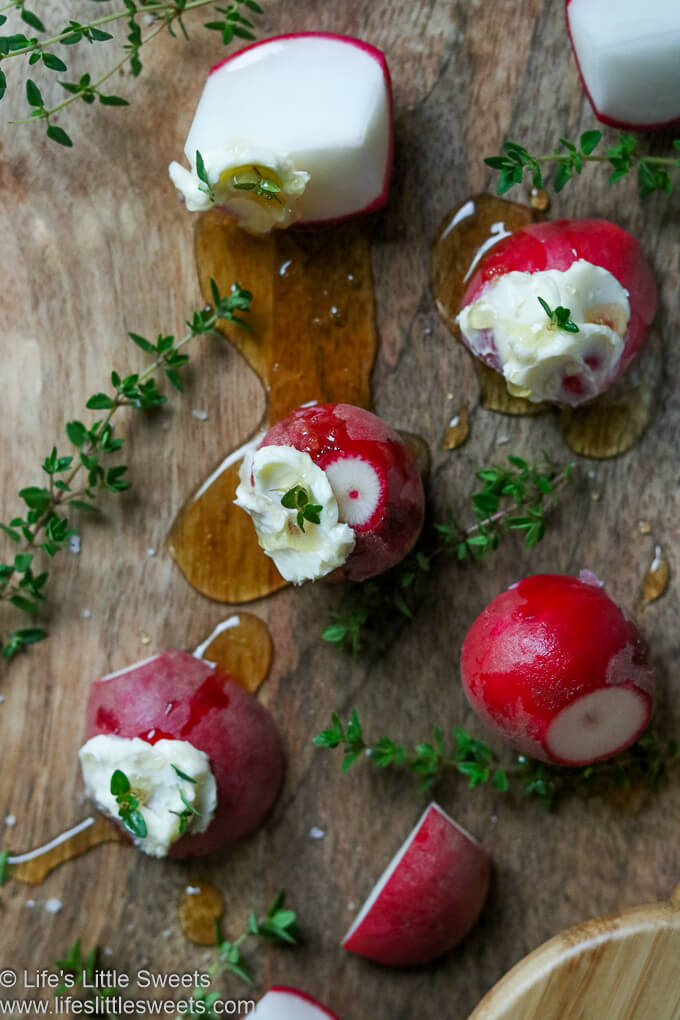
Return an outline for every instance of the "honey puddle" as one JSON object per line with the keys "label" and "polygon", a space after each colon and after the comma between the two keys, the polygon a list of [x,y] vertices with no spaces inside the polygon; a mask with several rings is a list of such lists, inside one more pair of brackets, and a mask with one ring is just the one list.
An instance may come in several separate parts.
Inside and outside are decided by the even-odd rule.
{"label": "honey puddle", "polygon": [[208,882],[200,881],[192,885],[188,885],[181,896],[178,910],[180,926],[185,936],[193,942],[205,946],[213,946],[216,942],[216,925],[220,920],[224,911],[224,907],[222,893],[214,886]]}
{"label": "honey puddle", "polygon": [[77,857],[106,842],[128,843],[125,838],[113,823],[102,815],[89,817],[37,849],[22,854],[10,855],[9,863],[12,867],[12,877],[31,885],[39,885],[58,866]]}
{"label": "honey puddle", "polygon": [[260,618],[251,613],[242,612],[232,616],[218,624],[210,635],[196,649],[193,654],[197,657],[216,664],[240,686],[251,693],[256,693],[268,675],[271,664],[273,651],[271,635],[267,626]]}
{"label": "honey puddle", "polygon": [[[663,368],[661,339],[657,331],[652,330],[643,350],[623,377],[605,394],[577,409],[556,409],[560,429],[567,445],[576,453],[595,459],[608,458],[626,452],[641,438],[650,421]],[[467,283],[485,253],[500,240],[521,227],[540,219],[538,213],[528,206],[512,202],[490,195],[477,195],[456,206],[445,218],[434,245],[432,267],[434,294],[438,311],[443,321],[455,336],[459,336],[456,320]],[[473,357],[480,385],[480,405],[487,410],[513,415],[538,415],[551,409],[549,404],[535,404],[509,394],[502,376]]]}
{"label": "honey puddle", "polygon": [[[267,408],[255,444],[264,430],[300,405],[309,401],[350,403],[364,407],[371,407],[370,376],[377,344],[369,239],[364,225],[353,223],[319,231],[275,231],[262,239],[245,234],[218,208],[201,215],[196,226],[195,249],[201,288],[206,300],[211,300],[209,279],[214,278],[221,292],[226,294],[234,281],[246,281],[253,293],[252,334],[226,323],[222,331],[258,375],[267,395]],[[272,561],[261,552],[249,515],[233,505],[240,464],[247,449],[247,444],[230,453],[190,498],[177,517],[168,536],[169,551],[191,585],[206,596],[225,603],[246,603],[273,592],[285,585]]]}

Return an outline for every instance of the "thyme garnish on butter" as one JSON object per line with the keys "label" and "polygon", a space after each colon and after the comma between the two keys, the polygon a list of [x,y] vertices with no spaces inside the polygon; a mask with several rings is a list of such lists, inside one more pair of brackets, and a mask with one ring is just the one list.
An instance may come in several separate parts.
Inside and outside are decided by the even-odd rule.
{"label": "thyme garnish on butter", "polygon": [[147,825],[145,820],[139,809],[140,805],[139,801],[132,791],[129,779],[125,773],[116,768],[111,777],[110,784],[110,792],[115,797],[118,808],[118,814],[121,819],[126,830],[136,837],[142,839],[146,838],[148,834]]}
{"label": "thyme garnish on butter", "polygon": [[[174,37],[178,29],[185,39],[190,38],[184,17],[202,8],[211,8],[215,19],[204,23],[203,27],[220,35],[226,47],[236,38],[249,41],[255,39],[253,22],[242,12],[258,15],[263,10],[255,0],[230,0],[228,6],[221,6],[212,0],[124,0],[124,4],[112,12],[89,21],[82,22],[72,19],[55,34],[50,34],[41,18],[27,7],[25,0],[11,0],[0,8],[0,27],[8,22],[8,12],[14,11],[20,20],[15,30],[0,36],[0,101],[7,91],[7,79],[1,65],[8,59],[25,57],[30,68],[39,66],[55,75],[67,72],[68,51],[79,44],[98,45],[109,43],[118,48],[120,54],[108,70],[94,79],[87,72],[74,81],[59,80],[59,84],[68,94],[65,100],[52,104],[46,103],[41,90],[32,77],[25,81],[26,99],[31,110],[29,117],[14,123],[44,121],[48,138],[62,145],[71,148],[72,140],[65,130],[53,121],[54,116],[79,99],[88,104],[98,101],[105,106],[127,106],[129,101],[118,95],[105,93],[101,88],[117,72],[128,65],[134,77],[139,76],[143,68],[140,53],[142,48],[166,30]],[[126,20],[128,40],[121,45],[106,28],[119,20]],[[149,22],[150,30],[144,34],[141,22]]]}
{"label": "thyme garnish on butter", "polygon": [[578,326],[575,322],[571,320],[571,310],[559,305],[552,309],[544,299],[539,296],[538,301],[549,319],[552,326],[557,329],[572,333],[577,333],[580,331]]}
{"label": "thyme garnish on butter", "polygon": [[[41,552],[52,558],[79,533],[68,514],[73,510],[97,514],[96,498],[103,490],[118,493],[130,488],[125,464],[110,464],[110,458],[121,450],[125,439],[114,435],[113,416],[123,407],[141,411],[166,404],[167,398],[157,387],[156,377],[163,374],[172,387],[181,392],[183,388],[180,371],[190,359],[183,349],[196,337],[213,333],[218,321],[228,321],[244,329],[251,329],[243,315],[249,311],[252,295],[238,284],[233,284],[229,296],[221,296],[215,282],[211,281],[213,305],[194,311],[182,339],[160,334],[154,342],[134,333],[129,334],[131,341],[152,359],[146,370],[122,376],[112,371],[110,391],[94,393],[85,404],[88,409],[106,413],[90,425],[76,419],[67,423],[65,433],[75,452],[65,455],[54,445],[41,466],[47,478],[46,484],[26,487],[17,493],[24,504],[23,512],[0,525],[0,531],[20,549],[13,558],[0,564],[0,600],[33,617],[46,602],[47,571],[36,570],[36,555]],[[0,642],[0,654],[9,659],[26,647],[44,638],[47,634],[42,627],[18,628]]]}
{"label": "thyme garnish on butter", "polygon": [[512,790],[527,798],[538,798],[547,810],[552,809],[560,796],[571,792],[583,795],[603,793],[610,789],[629,787],[634,780],[640,780],[652,787],[658,787],[667,779],[671,770],[680,764],[680,745],[677,740],[664,738],[653,728],[648,729],[634,745],[614,758],[587,766],[575,768],[549,765],[522,755],[515,755],[514,764],[505,765],[488,744],[472,736],[460,727],[454,727],[448,738],[440,727],[435,727],[432,740],[409,748],[387,736],[372,740],[365,738],[358,712],[354,709],[348,722],[344,725],[337,712],[332,714],[330,727],[315,736],[313,742],[319,748],[343,750],[342,772],[346,772],[362,757],[367,757],[377,769],[395,768],[406,771],[418,779],[421,792],[428,792],[449,772],[456,772],[465,778],[469,789],[488,784],[501,793]]}
{"label": "thyme garnish on butter", "polygon": [[453,555],[456,559],[477,561],[499,547],[502,538],[510,531],[522,533],[525,546],[531,548],[543,539],[548,526],[548,514],[557,505],[559,493],[572,480],[573,462],[559,468],[545,453],[542,458],[532,463],[516,456],[508,456],[506,465],[495,464],[477,471],[475,476],[484,484],[470,496],[470,509],[476,522],[466,527],[450,512],[447,521],[435,523],[436,545],[430,550],[420,547],[408,555],[399,565],[377,578],[352,586],[351,597],[342,609],[330,611],[330,622],[323,631],[322,639],[356,653],[360,651],[364,637],[389,614],[409,619],[413,617],[419,597],[419,583],[429,575],[435,561],[443,554]]}
{"label": "thyme garnish on butter", "polygon": [[320,514],[323,508],[322,505],[312,504],[309,491],[301,485],[295,485],[281,497],[281,504],[287,509],[292,509],[297,510],[296,520],[299,528],[304,533],[305,529],[304,525],[306,521],[317,525],[320,524]]}
{"label": "thyme garnish on butter", "polygon": [[574,143],[565,138],[560,138],[558,147],[551,153],[533,155],[524,147],[510,140],[504,142],[502,154],[484,159],[489,167],[500,172],[496,193],[502,195],[521,182],[526,174],[530,176],[534,188],[543,188],[545,183],[544,167],[554,163],[557,167],[551,186],[559,193],[575,175],[581,175],[585,163],[607,163],[611,170],[608,183],[614,183],[633,171],[637,173],[639,191],[643,198],[659,190],[668,194],[674,189],[670,171],[680,169],[680,138],[672,142],[676,155],[663,157],[651,156],[640,151],[637,138],[628,132],[619,132],[618,142],[601,153],[595,153],[603,138],[601,130],[588,130],[581,135],[578,143]]}

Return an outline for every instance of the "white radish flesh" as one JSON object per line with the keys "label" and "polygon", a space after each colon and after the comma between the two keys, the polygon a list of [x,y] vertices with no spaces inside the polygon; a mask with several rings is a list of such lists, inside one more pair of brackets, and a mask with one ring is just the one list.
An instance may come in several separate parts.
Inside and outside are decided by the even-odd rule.
{"label": "white radish flesh", "polygon": [[328,464],[324,468],[337,502],[339,510],[339,519],[353,528],[365,526],[371,521],[382,500],[385,487],[380,475],[368,461],[358,457],[347,457],[338,459]]}
{"label": "white radish flesh", "polygon": [[595,691],[574,702],[560,712],[549,728],[546,739],[549,749],[556,758],[566,764],[579,765],[610,756],[629,745],[647,724],[649,713],[646,699],[629,688],[610,687]]}
{"label": "white radish flesh", "polygon": [[321,34],[298,35],[278,37],[247,49],[214,69],[206,83],[188,137],[184,153],[193,167],[197,149],[206,157],[212,152],[243,149],[278,153],[288,158],[297,170],[311,174],[299,207],[299,219],[304,222],[339,219],[380,205],[386,196],[391,158],[391,105],[389,75],[380,52],[355,40]]}
{"label": "white radish flesh", "polygon": [[584,84],[598,116],[607,122],[628,127],[647,127],[660,126],[680,118],[680,3],[676,0],[619,0],[614,4],[609,0],[568,0],[567,13],[570,34]]}
{"label": "white radish flesh", "polygon": [[258,1002],[255,1009],[250,1015],[258,1020],[330,1020],[338,1020],[330,1012],[304,994],[292,989],[274,988],[266,993]]}

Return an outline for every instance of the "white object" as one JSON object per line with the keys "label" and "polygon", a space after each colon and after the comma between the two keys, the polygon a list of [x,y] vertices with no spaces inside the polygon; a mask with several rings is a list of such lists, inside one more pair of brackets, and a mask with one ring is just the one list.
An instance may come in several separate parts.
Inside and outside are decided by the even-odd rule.
{"label": "white object", "polygon": [[624,127],[656,127],[680,119],[680,3],[675,0],[589,0],[568,0],[567,16],[570,35],[584,85],[597,115],[604,122]]}
{"label": "white object", "polygon": [[[323,577],[345,563],[355,545],[354,531],[346,524],[339,522],[338,504],[326,473],[314,463],[309,455],[290,446],[263,446],[246,457],[241,466],[235,503],[249,513],[254,523],[260,546],[274,561],[283,578],[296,584]],[[321,506],[319,525],[304,520],[304,531],[297,525],[297,510],[284,508],[281,501],[283,496],[295,486],[301,486],[309,494],[309,503]]]}
{"label": "white object", "polygon": [[330,1020],[338,1020],[335,1016],[319,1003],[312,999],[304,993],[292,988],[275,987],[268,991],[257,1004],[254,1011],[249,1015],[258,1020]]}
{"label": "white object", "polygon": [[[252,45],[211,70],[184,147],[190,171],[173,161],[168,171],[191,211],[208,208],[213,200],[196,173],[196,152],[200,151],[215,201],[230,210],[251,232],[262,233],[298,220],[306,222],[335,220],[380,207],[385,202],[391,166],[392,144],[391,92],[388,68],[380,51],[356,39],[322,33],[307,33],[279,37]],[[256,193],[256,189],[242,190],[243,184],[257,184],[258,175],[281,188],[272,199]]]}
{"label": "white object", "polygon": [[62,901],[57,898],[51,897],[46,900],[45,904],[45,908],[46,912],[50,914],[55,915],[61,911],[63,906]]}
{"label": "white object", "polygon": [[[189,805],[199,813],[188,815],[186,833],[204,833],[212,820],[217,802],[217,791],[208,756],[187,741],[162,739],[153,744],[136,737],[131,739],[113,735],[100,734],[90,739],[79,751],[86,791],[102,811],[115,819],[119,818],[117,800],[110,791],[111,778],[115,770],[121,770],[129,780],[132,792],[139,802],[139,810],[147,826],[146,838],[133,837],[134,844],[150,856],[161,857],[166,856],[172,844],[181,837],[180,816]],[[193,783],[180,777],[173,766],[194,779]]]}
{"label": "white object", "polygon": [[[563,387],[564,376],[579,376],[584,388],[575,399],[578,403],[603,391],[615,377],[624,346],[624,339],[630,316],[628,293],[608,270],[581,259],[576,261],[565,271],[551,269],[533,273],[516,271],[507,273],[490,283],[476,301],[465,307],[458,317],[459,325],[471,349],[482,358],[495,348],[510,393],[537,402],[545,400],[570,403],[570,395]],[[552,308],[566,307],[579,329],[575,334],[554,326],[539,302],[539,296]]]}

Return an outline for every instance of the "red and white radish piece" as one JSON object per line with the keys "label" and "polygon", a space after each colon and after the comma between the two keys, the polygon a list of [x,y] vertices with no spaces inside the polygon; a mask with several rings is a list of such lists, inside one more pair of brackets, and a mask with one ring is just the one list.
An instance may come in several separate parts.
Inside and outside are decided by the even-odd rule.
{"label": "red and white radish piece", "polygon": [[388,966],[410,966],[424,963],[443,955],[463,938],[478,918],[488,891],[490,864],[488,855],[478,843],[436,804],[431,803],[376,885],[342,943],[345,949]]}
{"label": "red and white radish piece", "polygon": [[636,741],[647,726],[653,711],[655,680],[646,645],[632,617],[619,607],[590,573],[584,572],[581,579],[565,575],[537,575],[528,577],[495,598],[472,624],[464,641],[461,664],[463,687],[470,703],[482,721],[521,752],[548,763],[573,766],[584,765],[618,754]]}
{"label": "red and white radish piece", "polygon": [[217,668],[183,651],[171,650],[98,680],[92,684],[86,710],[86,740],[101,734],[140,739],[151,744],[161,740],[187,741],[195,748],[207,754],[217,786],[217,806],[210,827],[203,833],[183,836],[170,847],[169,857],[181,857],[202,855],[227,845],[257,827],[268,813],[279,791],[283,775],[283,754],[280,736],[272,716],[258,701]]}
{"label": "red and white radish piece", "polygon": [[[494,245],[481,259],[469,281],[458,318],[464,343],[483,361],[505,376],[510,391],[534,401],[550,400],[575,406],[605,391],[624,372],[642,346],[656,311],[657,293],[652,271],[638,241],[624,229],[605,220],[561,220],[527,225]],[[558,305],[569,308],[579,330],[569,333],[552,324],[537,298],[542,297],[553,308]]]}
{"label": "red and white radish piece", "polygon": [[274,986],[259,1000],[254,1010],[250,1015],[258,1020],[340,1020],[337,1016],[319,1002],[300,990],[284,986]]}
{"label": "red and white radish piece", "polygon": [[410,452],[399,435],[371,412],[348,404],[315,404],[297,409],[267,432],[258,449],[273,446],[286,446],[309,455],[313,463],[325,473],[337,502],[340,521],[351,526],[355,536],[355,546],[336,573],[349,580],[364,580],[388,569],[403,559],[417,540],[424,518],[424,494],[421,476]]}
{"label": "red and white radish piece", "polygon": [[608,0],[566,0],[566,13],[569,34],[584,87],[597,117],[606,124],[641,130],[663,127],[680,120],[680,73],[678,67],[680,48],[680,6],[676,0],[617,0],[615,6]]}
{"label": "red and white radish piece", "polygon": [[[383,52],[360,40],[340,35],[313,32],[284,35],[253,44],[213,68],[204,89],[184,148],[191,172],[174,162],[169,169],[172,180],[185,196],[189,209],[205,208],[212,203],[196,172],[196,152],[200,151],[216,202],[232,211],[247,229],[259,233],[297,221],[304,224],[339,220],[378,209],[387,201],[393,149],[392,98],[389,72]],[[257,188],[258,175],[279,189],[267,195]]]}

